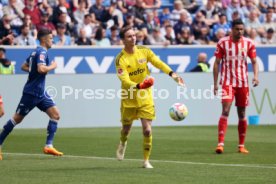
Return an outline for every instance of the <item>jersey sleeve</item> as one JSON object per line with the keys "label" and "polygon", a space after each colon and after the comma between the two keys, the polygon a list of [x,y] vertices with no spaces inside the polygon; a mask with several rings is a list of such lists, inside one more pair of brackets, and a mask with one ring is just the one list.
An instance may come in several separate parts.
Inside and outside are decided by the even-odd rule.
{"label": "jersey sleeve", "polygon": [[215,57],[216,57],[221,59],[225,53],[224,54],[224,49],[222,47],[221,42],[218,42],[216,47],[215,54],[214,53]]}
{"label": "jersey sleeve", "polygon": [[254,59],[252,58],[256,58],[256,49],[254,43],[251,43],[251,47],[249,49],[247,54],[249,58]]}
{"label": "jersey sleeve", "polygon": [[47,55],[46,51],[42,51],[38,53],[37,65],[38,64],[47,65],[46,62]]}
{"label": "jersey sleeve", "polygon": [[127,89],[131,89],[130,88],[135,86],[138,84],[130,80],[128,70],[127,72],[127,67],[125,63],[124,63],[122,58],[119,53],[119,55],[116,58],[116,72],[118,77],[122,83],[122,86]]}
{"label": "jersey sleeve", "polygon": [[172,70],[167,64],[162,61],[156,56],[152,50],[147,48],[146,50],[147,54],[147,60],[154,66],[159,69],[163,71],[164,73],[169,74]]}

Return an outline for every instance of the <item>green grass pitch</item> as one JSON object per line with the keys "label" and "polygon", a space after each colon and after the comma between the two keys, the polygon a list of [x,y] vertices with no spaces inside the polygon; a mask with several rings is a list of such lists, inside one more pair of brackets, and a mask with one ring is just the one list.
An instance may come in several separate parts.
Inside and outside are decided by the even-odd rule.
{"label": "green grass pitch", "polygon": [[149,183],[162,184],[211,184],[222,183],[226,184],[230,183],[237,184],[245,183],[252,184],[272,184],[276,183],[276,126],[249,126],[247,136],[246,145],[251,154],[245,155],[237,153],[237,145],[238,139],[237,130],[237,126],[229,126],[226,137],[225,146],[225,153],[221,155],[216,155],[214,151],[217,140],[217,126],[178,126],[176,127],[153,127],[153,149],[151,157],[154,169],[142,169],[142,133],[140,127],[133,127],[128,143],[125,160],[120,162],[115,159],[115,153],[119,139],[119,134],[120,128],[69,128],[59,129],[56,135],[55,142],[55,147],[64,152],[64,157],[55,157],[43,154],[42,149],[44,145],[46,134],[46,129],[15,129],[8,138],[3,146],[3,152],[4,160],[0,161],[0,184],[7,184],[91,184],[145,184]]}

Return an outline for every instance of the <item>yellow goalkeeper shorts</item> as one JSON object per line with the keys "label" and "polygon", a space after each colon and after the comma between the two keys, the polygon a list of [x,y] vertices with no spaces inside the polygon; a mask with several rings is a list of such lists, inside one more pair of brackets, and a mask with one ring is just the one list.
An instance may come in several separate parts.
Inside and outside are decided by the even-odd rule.
{"label": "yellow goalkeeper shorts", "polygon": [[152,120],[156,118],[155,115],[155,110],[154,105],[147,105],[142,107],[136,108],[129,108],[121,107],[121,121],[123,125],[131,125],[134,119],[135,120],[140,118]]}

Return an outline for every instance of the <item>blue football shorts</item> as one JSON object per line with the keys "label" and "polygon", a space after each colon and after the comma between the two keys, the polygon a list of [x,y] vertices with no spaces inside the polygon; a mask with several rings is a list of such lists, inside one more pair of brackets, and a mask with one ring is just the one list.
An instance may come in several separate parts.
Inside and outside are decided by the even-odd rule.
{"label": "blue football shorts", "polygon": [[16,113],[21,115],[24,116],[25,116],[36,107],[41,110],[41,111],[46,112],[47,109],[51,107],[56,106],[56,105],[52,99],[51,98],[51,97],[46,94],[45,94],[41,97],[37,97],[29,94],[23,93],[23,94],[16,110]]}

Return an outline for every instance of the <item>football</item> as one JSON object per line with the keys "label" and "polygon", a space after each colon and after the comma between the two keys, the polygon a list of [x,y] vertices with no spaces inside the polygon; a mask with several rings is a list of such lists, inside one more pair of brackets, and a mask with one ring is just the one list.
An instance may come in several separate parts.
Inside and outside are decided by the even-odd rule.
{"label": "football", "polygon": [[169,114],[172,119],[176,121],[180,121],[184,120],[187,116],[188,114],[188,110],[186,106],[184,104],[180,103],[176,103],[172,105],[169,110]]}

